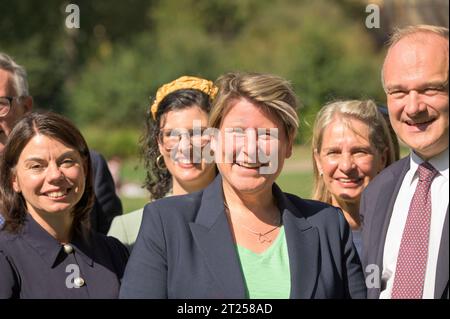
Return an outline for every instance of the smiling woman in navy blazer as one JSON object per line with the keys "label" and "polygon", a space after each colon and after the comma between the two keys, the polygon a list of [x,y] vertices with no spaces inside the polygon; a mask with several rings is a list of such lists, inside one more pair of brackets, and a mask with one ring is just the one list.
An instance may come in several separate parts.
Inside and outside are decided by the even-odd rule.
{"label": "smiling woman in navy blazer", "polygon": [[217,129],[211,143],[220,175],[204,190],[191,194],[161,199],[146,206],[137,241],[125,271],[120,293],[120,298],[365,298],[366,289],[359,259],[353,246],[350,228],[339,209],[317,201],[305,200],[293,195],[283,193],[274,182],[281,171],[285,160],[291,155],[293,142],[298,128],[295,94],[288,82],[279,77],[265,74],[232,73],[218,79],[219,92],[210,115],[210,126]]}
{"label": "smiling woman in navy blazer", "polygon": [[96,232],[89,227],[89,216],[94,198],[91,157],[85,140],[77,128],[68,119],[53,113],[29,113],[20,120],[12,131],[7,142],[0,165],[0,180],[4,181],[0,190],[0,211],[5,212],[4,226],[0,231],[0,299],[9,298],[34,299],[49,298],[53,299],[118,298],[120,283],[128,257],[128,251],[119,241]]}

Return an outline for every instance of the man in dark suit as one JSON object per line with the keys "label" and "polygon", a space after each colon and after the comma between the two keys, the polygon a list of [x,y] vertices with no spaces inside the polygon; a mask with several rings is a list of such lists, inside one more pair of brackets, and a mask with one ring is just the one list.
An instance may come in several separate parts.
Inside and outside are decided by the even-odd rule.
{"label": "man in dark suit", "polygon": [[[0,52],[0,156],[7,141],[9,135],[14,126],[24,115],[32,110],[33,104],[33,100],[28,90],[27,75],[25,69],[19,65],[6,54]],[[122,204],[115,192],[114,182],[105,160],[101,155],[91,150],[91,158],[93,166],[94,188],[96,199],[91,214],[91,227],[95,230],[101,233],[106,234],[114,217],[122,213]],[[0,225],[4,219],[0,218]]]}
{"label": "man in dark suit", "polygon": [[448,181],[449,161],[449,100],[448,93],[449,52],[448,29],[425,25],[409,27],[399,30],[393,35],[383,66],[383,85],[386,93],[390,120],[393,127],[398,136],[412,151],[409,156],[393,164],[380,173],[368,186],[362,196],[360,212],[363,219],[363,262],[365,269],[368,298],[397,299],[412,299],[449,298],[449,232],[448,221],[449,185]]}

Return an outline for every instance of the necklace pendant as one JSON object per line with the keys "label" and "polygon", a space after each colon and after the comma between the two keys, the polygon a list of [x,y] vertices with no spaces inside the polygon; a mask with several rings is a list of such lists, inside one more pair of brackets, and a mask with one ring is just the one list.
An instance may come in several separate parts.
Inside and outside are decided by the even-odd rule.
{"label": "necklace pendant", "polygon": [[259,243],[263,244],[267,242],[267,243],[271,243],[272,240],[268,239],[266,235],[266,234],[259,233],[258,235],[258,239]]}

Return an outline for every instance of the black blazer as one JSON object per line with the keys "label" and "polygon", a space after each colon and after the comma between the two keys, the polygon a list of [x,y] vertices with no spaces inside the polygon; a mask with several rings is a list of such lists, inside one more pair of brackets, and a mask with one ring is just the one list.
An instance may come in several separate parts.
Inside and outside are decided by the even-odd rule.
{"label": "black blazer", "polygon": [[98,153],[94,151],[90,151],[93,171],[93,175],[95,198],[94,205],[90,213],[91,228],[96,231],[103,234],[107,234],[114,217],[122,214],[122,204],[115,191],[115,185],[111,174],[104,158]]}
{"label": "black blazer", "polygon": [[[223,205],[222,179],[219,174],[213,183],[202,191],[186,195],[165,198],[146,205],[138,238],[126,269],[120,292],[120,298],[247,298],[246,289],[239,260]],[[341,212],[336,208],[316,201],[304,200],[296,196],[284,193],[274,184],[273,191],[282,215],[288,249],[291,278],[291,298],[365,298],[366,289],[360,262],[352,242],[350,229]]]}
{"label": "black blazer", "polygon": [[[360,214],[362,219],[363,253],[362,260],[365,270],[365,274],[374,284],[369,287],[367,294],[368,298],[373,299],[379,298],[381,287],[381,278],[383,266],[383,261],[384,247],[390,220],[394,206],[396,198],[404,178],[410,167],[410,157],[408,156],[384,169],[368,186],[363,193],[361,201]],[[439,252],[436,276],[435,289],[435,298],[449,298],[449,240],[448,207],[444,223]]]}

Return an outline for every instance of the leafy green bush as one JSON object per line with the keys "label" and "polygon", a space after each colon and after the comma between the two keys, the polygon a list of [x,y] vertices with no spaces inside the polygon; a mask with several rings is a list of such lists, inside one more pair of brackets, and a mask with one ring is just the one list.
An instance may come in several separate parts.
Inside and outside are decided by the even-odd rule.
{"label": "leafy green bush", "polygon": [[110,130],[91,126],[82,129],[82,133],[87,141],[90,148],[99,152],[108,159],[114,156],[117,156],[123,159],[128,158],[136,158],[139,154],[139,138],[141,133],[139,130],[130,128],[115,128]]}

